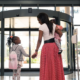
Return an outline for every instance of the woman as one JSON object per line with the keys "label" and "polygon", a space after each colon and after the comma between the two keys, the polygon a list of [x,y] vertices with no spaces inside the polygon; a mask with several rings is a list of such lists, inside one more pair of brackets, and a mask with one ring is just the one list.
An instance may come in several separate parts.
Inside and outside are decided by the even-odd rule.
{"label": "woman", "polygon": [[32,55],[32,59],[33,58],[37,57],[38,51],[40,45],[42,40],[42,35],[44,39],[44,44],[42,48],[41,54],[40,67],[40,80],[65,80],[64,75],[63,66],[62,65],[62,61],[61,54],[58,54],[59,49],[58,48],[54,40],[54,34],[55,32],[59,34],[60,38],[62,36],[62,32],[59,30],[55,24],[49,21],[48,16],[48,15],[44,13],[40,13],[37,17],[38,20],[41,25],[39,28],[39,36],[36,49],[34,54]]}

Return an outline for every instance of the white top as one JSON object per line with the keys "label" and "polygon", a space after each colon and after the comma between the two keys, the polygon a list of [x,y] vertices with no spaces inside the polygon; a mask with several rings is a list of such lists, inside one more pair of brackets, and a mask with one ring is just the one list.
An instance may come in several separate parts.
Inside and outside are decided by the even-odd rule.
{"label": "white top", "polygon": [[42,24],[39,28],[39,30],[43,31],[43,35],[44,41],[47,40],[52,39],[50,38],[54,38],[55,28],[56,28],[56,24],[53,23],[53,34],[49,33],[49,31],[48,27],[46,23]]}

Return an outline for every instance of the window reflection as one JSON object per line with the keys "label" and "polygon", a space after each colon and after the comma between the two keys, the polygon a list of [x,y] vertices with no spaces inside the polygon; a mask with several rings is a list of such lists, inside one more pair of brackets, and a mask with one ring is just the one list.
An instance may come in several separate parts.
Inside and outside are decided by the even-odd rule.
{"label": "window reflection", "polygon": [[39,9],[50,10],[54,11],[55,9],[56,8],[52,7],[48,6],[50,7],[39,7]]}
{"label": "window reflection", "polygon": [[[11,35],[15,34],[14,35],[19,37],[21,39],[21,43],[20,46],[21,44],[27,54],[29,54],[29,33],[27,32],[23,32],[19,31],[21,32],[13,31],[12,33],[11,31]],[[5,44],[4,48],[4,67],[5,69],[9,68],[9,48],[6,44],[7,43],[7,39],[9,36],[9,31],[5,31],[4,40],[4,46]],[[24,59],[22,68],[29,68],[29,57],[27,57],[23,56],[23,60]]]}
{"label": "window reflection", "polygon": [[27,8],[37,9],[37,7],[21,7],[21,9],[29,9]]}
{"label": "window reflection", "polygon": [[[31,68],[40,68],[40,59],[41,51],[43,44],[43,39],[40,47],[38,51],[38,55],[37,58],[33,59],[31,59]],[[38,32],[31,32],[31,55],[34,54],[37,43],[38,37]]]}
{"label": "window reflection", "polygon": [[2,12],[2,7],[0,7],[0,12]]}
{"label": "window reflection", "polygon": [[72,16],[72,11],[70,6],[66,7],[67,6],[63,7],[56,7],[56,11],[60,11],[60,12],[68,14]]}
{"label": "window reflection", "polygon": [[13,28],[29,28],[29,17],[16,17],[12,20],[14,20],[14,24]]}
{"label": "window reflection", "polygon": [[67,22],[61,21],[60,20],[60,24],[63,28],[67,28],[69,25]]}
{"label": "window reflection", "polygon": [[74,24],[80,25],[80,7],[74,7]]}
{"label": "window reflection", "polygon": [[68,63],[67,60],[68,62],[67,58],[68,60],[67,56],[67,52],[68,54],[67,49],[67,32],[63,33],[63,34],[61,38],[61,45],[62,51],[63,49],[62,55],[63,67],[68,67]]}
{"label": "window reflection", "polygon": [[1,68],[1,30],[0,32],[0,70]]}
{"label": "window reflection", "polygon": [[[29,33],[26,31],[27,32],[23,31],[25,32],[21,31],[18,32],[16,31],[11,33],[14,34],[14,35],[19,37],[21,41],[21,42],[20,46],[21,44],[27,54],[29,54]],[[27,57],[23,56],[23,60],[24,59],[22,68],[29,68],[29,57]]]}
{"label": "window reflection", "polygon": [[14,28],[29,28],[29,17],[16,17],[12,18],[5,18],[4,20],[4,24],[5,28],[11,28],[9,27]]}
{"label": "window reflection", "polygon": [[53,18],[49,17],[49,20],[56,19],[54,18]]}
{"label": "window reflection", "polygon": [[[6,24],[4,24],[6,28],[10,28],[8,27],[15,28],[30,28],[28,27],[33,28],[39,28],[40,25],[37,19],[37,17],[14,17],[12,18],[5,18],[5,22],[4,23]],[[31,46],[30,44],[31,48],[31,56],[35,51],[35,50],[38,38],[38,31],[30,31],[31,34],[29,35],[29,33],[30,32],[22,31],[11,31],[11,35],[19,36],[21,40],[21,44],[25,50],[27,54],[28,53],[29,55],[29,36],[31,37],[31,42],[30,40]],[[62,59],[63,59],[63,63],[64,67],[68,67],[67,56],[68,51],[66,50],[68,50],[67,47],[68,47],[67,44],[67,32],[66,32],[64,33],[63,34],[63,35],[61,39],[62,41],[61,42],[61,46],[63,50]],[[33,59],[31,57],[31,68],[40,68],[40,61],[41,49],[43,45],[43,41],[42,39],[42,43],[39,49],[37,58]],[[5,55],[4,59],[5,63],[4,61],[5,67],[5,68],[9,68],[9,66],[5,64],[10,64],[8,63],[9,55],[8,57],[9,53],[8,50],[10,49],[6,46],[5,47]],[[29,68],[29,58],[24,57],[23,66],[22,68]],[[60,25],[64,27],[62,28],[65,28],[70,25],[66,22],[62,21],[60,21]],[[5,41],[4,39],[5,46],[6,44],[7,38],[9,35],[9,31],[5,31]],[[54,18],[49,17],[49,20],[54,19]]]}
{"label": "window reflection", "polygon": [[10,26],[10,18],[5,18],[4,21],[4,26],[5,28],[9,28]]}
{"label": "window reflection", "polygon": [[1,20],[0,22],[0,29],[1,27]]}
{"label": "window reflection", "polygon": [[9,68],[9,48],[6,44],[7,43],[7,39],[9,36],[9,31],[5,31],[4,34],[4,46],[5,44],[4,48],[4,66],[5,70],[7,68]]}
{"label": "window reflection", "polygon": [[[78,44],[77,42],[78,46],[78,56],[79,62],[78,60],[79,66],[79,70],[80,68],[80,26],[74,26],[74,29],[78,29]],[[77,70],[77,57],[76,48],[76,44],[75,47],[75,66]]]}
{"label": "window reflection", "polygon": [[37,17],[30,17],[30,27],[33,28],[39,28],[40,25],[37,19]]}
{"label": "window reflection", "polygon": [[[37,19],[37,17],[16,17],[12,18],[5,18],[4,20],[4,24],[5,28],[11,28],[9,27],[14,28],[29,28],[29,25],[31,29],[32,28],[39,28],[40,24]],[[49,18],[49,20],[53,19],[55,18]],[[30,21],[30,24],[29,23]]]}
{"label": "window reflection", "polygon": [[20,9],[20,7],[4,7],[4,11],[13,10]]}

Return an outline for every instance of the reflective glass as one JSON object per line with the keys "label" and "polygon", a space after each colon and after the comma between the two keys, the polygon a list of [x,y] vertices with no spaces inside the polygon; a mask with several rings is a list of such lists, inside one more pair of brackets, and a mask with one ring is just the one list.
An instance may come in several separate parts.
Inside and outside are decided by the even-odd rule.
{"label": "reflective glass", "polygon": [[10,18],[5,18],[4,21],[4,26],[5,28],[9,28],[10,26]]}
{"label": "reflective glass", "polygon": [[49,20],[56,19],[54,18],[53,18],[49,17]]}
{"label": "reflective glass", "polygon": [[1,27],[1,20],[0,22],[0,29]]}
{"label": "reflective glass", "polygon": [[[29,33],[28,32],[24,32],[20,31],[19,32],[15,31],[13,31],[12,30],[11,35],[15,34],[14,35],[19,37],[21,41],[21,42],[20,46],[21,44],[27,54],[29,54]],[[4,42],[4,46],[5,44],[4,49],[4,68],[7,69],[9,68],[9,47],[6,45],[7,41],[8,36],[9,38],[9,33],[10,32],[6,31],[5,32],[4,39],[5,37]],[[27,57],[23,56],[23,60],[24,59],[22,68],[29,68],[29,57]]]}
{"label": "reflective glass", "polygon": [[4,66],[5,70],[7,68],[9,68],[9,48],[6,44],[7,44],[7,40],[9,36],[9,31],[5,31],[4,34],[4,46],[5,44],[4,48]]}
{"label": "reflective glass", "polygon": [[[1,70],[1,30],[0,32],[0,68]],[[0,70],[0,75],[1,75],[1,71]]]}
{"label": "reflective glass", "polygon": [[30,17],[30,27],[33,28],[39,28],[40,25],[37,19],[37,17]]}
{"label": "reflective glass", "polygon": [[[40,27],[40,23],[38,22],[37,17],[30,17],[30,27],[33,28],[39,28]],[[49,17],[49,20],[54,19],[54,18]]]}
{"label": "reflective glass", "polygon": [[4,7],[4,11],[13,10],[20,9],[20,7]]}
{"label": "reflective glass", "polygon": [[63,28],[67,28],[69,25],[67,22],[61,21],[60,20],[60,24]]}
{"label": "reflective glass", "polygon": [[4,24],[5,28],[11,28],[9,27],[14,28],[29,28],[29,17],[16,17],[12,18],[5,18],[4,20]]}
{"label": "reflective glass", "polygon": [[50,10],[54,11],[56,9],[54,7],[50,6],[48,7],[39,7],[39,9]]}
{"label": "reflective glass", "polygon": [[[74,29],[78,29],[78,33],[77,38],[78,36],[78,44],[77,42],[78,48],[78,58],[79,62],[78,60],[79,66],[79,70],[80,68],[80,26],[74,26]],[[75,65],[76,69],[78,69],[77,66],[77,50],[76,52],[77,48],[76,50],[76,44],[75,46]]]}
{"label": "reflective glass", "polygon": [[[14,23],[13,23],[14,26],[13,26],[13,28],[29,28],[29,17],[16,17],[13,20]],[[12,24],[12,23],[11,23]]]}
{"label": "reflective glass", "polygon": [[74,25],[80,25],[80,7],[76,6],[78,7],[74,7],[74,19],[73,17],[74,21]]}
{"label": "reflective glass", "polygon": [[[23,31],[25,32],[21,31],[17,31],[19,32],[15,31],[10,34],[14,34],[14,35],[19,37],[21,41],[21,44],[20,44],[23,48],[25,50],[26,54],[29,54],[29,33],[26,31],[27,32]],[[24,59],[22,68],[29,68],[29,57],[25,57],[23,54],[23,59]]]}
{"label": "reflective glass", "polygon": [[64,69],[66,67],[68,67],[68,60],[66,59],[68,59],[67,55],[68,51],[67,53],[68,48],[66,47],[68,47],[67,44],[67,32],[64,32],[61,38],[61,45],[62,51],[63,49],[62,56],[63,65]]}
{"label": "reflective glass", "polygon": [[72,11],[70,6],[67,7],[65,6],[61,7],[56,7],[56,11],[60,11],[60,12],[68,14],[72,16]]}
{"label": "reflective glass", "polygon": [[[38,51],[38,55],[37,58],[33,59],[31,57],[31,68],[40,68],[40,59],[41,51],[43,44],[43,39],[40,47]],[[38,32],[37,31],[35,32],[31,32],[31,55],[34,54],[37,43],[38,37]]]}
{"label": "reflective glass", "polygon": [[37,7],[21,7],[21,9],[29,9],[27,8],[37,9]]}
{"label": "reflective glass", "polygon": [[0,12],[2,12],[2,7],[0,5]]}

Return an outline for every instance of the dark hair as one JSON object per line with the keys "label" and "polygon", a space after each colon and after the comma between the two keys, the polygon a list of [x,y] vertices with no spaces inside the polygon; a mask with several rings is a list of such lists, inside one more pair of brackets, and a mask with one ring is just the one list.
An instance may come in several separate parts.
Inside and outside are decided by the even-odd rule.
{"label": "dark hair", "polygon": [[51,33],[52,35],[53,31],[53,26],[52,22],[50,22],[47,14],[45,13],[39,13],[37,17],[41,22],[42,24],[45,23],[46,23],[49,29],[49,33]]}
{"label": "dark hair", "polygon": [[56,24],[56,20],[55,19],[51,19],[50,21]]}
{"label": "dark hair", "polygon": [[12,37],[10,36],[7,41],[7,45],[10,46],[12,44],[10,43],[15,43],[15,40],[19,37],[15,36]]}

